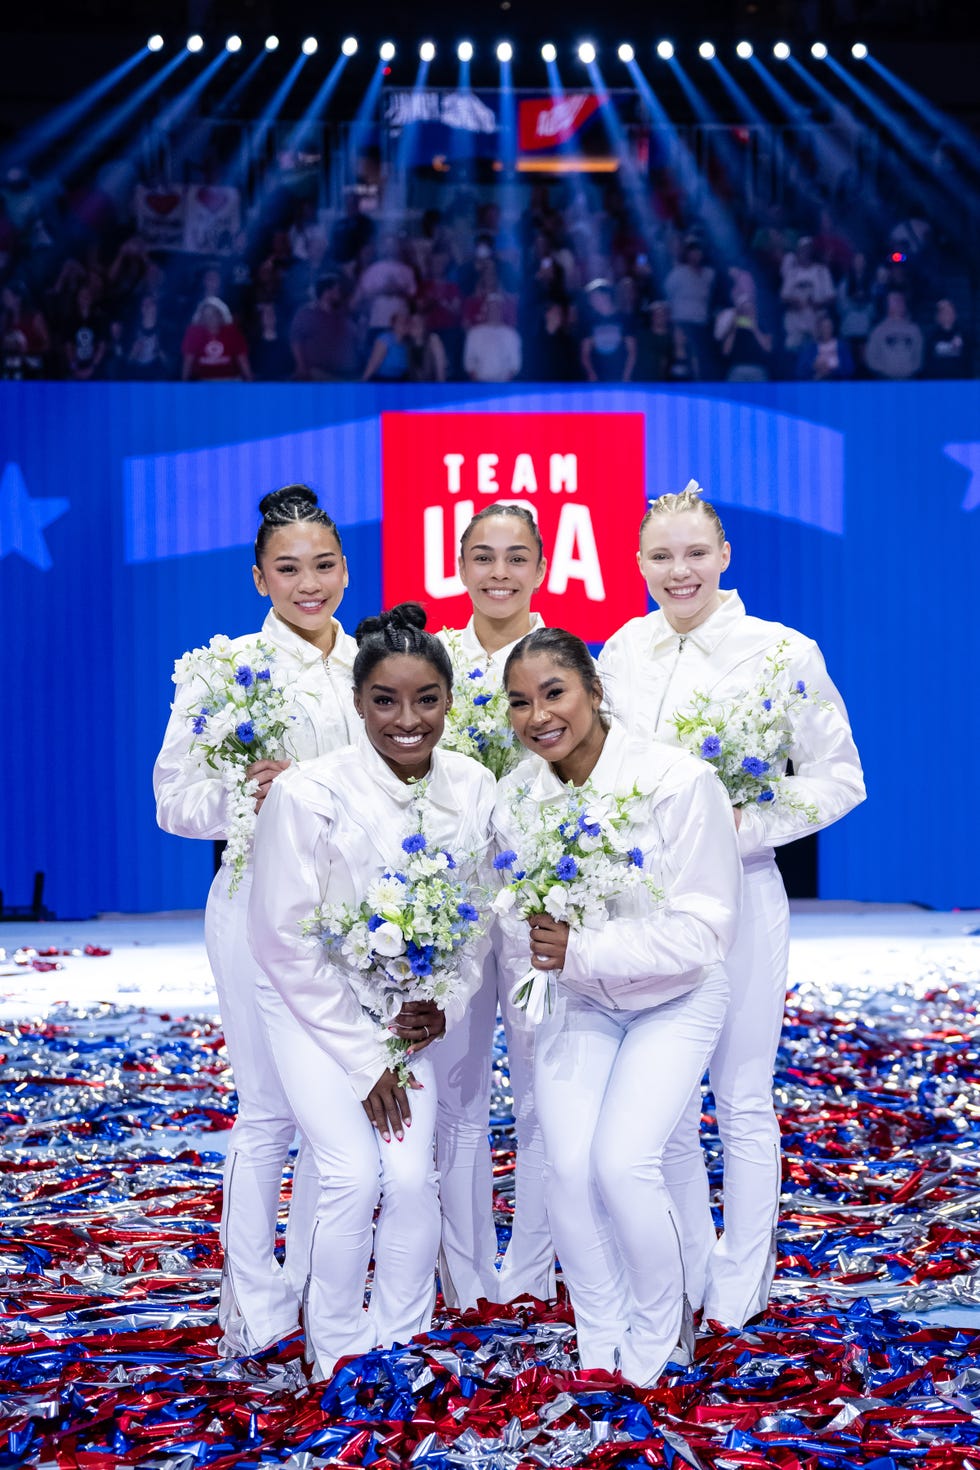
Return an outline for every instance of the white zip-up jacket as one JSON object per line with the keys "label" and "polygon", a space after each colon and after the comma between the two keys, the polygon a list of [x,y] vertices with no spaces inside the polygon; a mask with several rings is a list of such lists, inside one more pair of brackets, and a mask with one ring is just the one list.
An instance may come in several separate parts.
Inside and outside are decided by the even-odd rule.
{"label": "white zip-up jacket", "polygon": [[[735,937],[741,893],[741,869],[730,805],[716,773],[703,762],[682,750],[633,738],[614,721],[589,782],[600,795],[626,795],[636,787],[645,794],[629,838],[644,854],[643,870],[666,895],[662,905],[640,888],[612,901],[610,916],[601,929],[572,929],[558,983],[612,1009],[632,1011],[654,1007],[696,988],[708,967],[723,960]],[[532,753],[526,763],[500,780],[494,812],[494,834],[499,850],[522,848],[515,809],[528,803],[546,804],[568,792],[547,762]],[[511,986],[522,978],[530,968],[529,930],[526,921],[506,913],[500,921],[502,960]]]}
{"label": "white zip-up jacket", "polygon": [[743,861],[771,861],[772,849],[834,823],[865,799],[863,773],[842,698],[831,681],[817,643],[789,627],[747,615],[736,590],[721,593],[721,604],[702,625],[685,635],[676,633],[661,610],[628,622],[607,641],[597,665],[611,709],[632,733],[645,739],[679,744],[671,716],[690,709],[695,693],[703,691],[719,702],[740,696],[762,676],[766,660],[783,640],[792,677],[804,681],[810,698],[796,707],[791,750],[793,775],[786,778],[787,786],[801,802],[816,805],[819,820],[808,824],[800,810],[776,802],[742,807],[737,839]]}
{"label": "white zip-up jacket", "polygon": [[[231,640],[233,649],[261,639],[276,650],[275,682],[287,691],[292,721],[284,739],[290,759],[314,757],[350,743],[359,724],[352,702],[352,669],[358,646],[335,619],[335,643],[327,658],[270,610],[260,632]],[[227,795],[218,772],[191,758],[193,704],[189,686],[179,686],[153,775],[158,826],[177,836],[218,840],[228,836]]]}
{"label": "white zip-up jacket", "polygon": [[[333,962],[317,938],[303,935],[301,925],[319,905],[359,904],[386,866],[397,870],[404,858],[401,841],[418,827],[413,818],[419,788],[402,782],[375,751],[362,731],[354,745],[290,768],[273,783],[256,822],[253,884],[248,917],[249,942],[257,961],[299,1023],[346,1072],[356,1096],[363,1101],[389,1064],[373,1020],[360,1004],[342,966]],[[425,837],[461,858],[471,855],[479,881],[488,882],[487,864],[494,785],[492,775],[470,758],[436,749],[423,799]],[[477,945],[462,961],[462,992],[446,1006],[447,1028],[460,1020],[481,976],[483,946]]]}

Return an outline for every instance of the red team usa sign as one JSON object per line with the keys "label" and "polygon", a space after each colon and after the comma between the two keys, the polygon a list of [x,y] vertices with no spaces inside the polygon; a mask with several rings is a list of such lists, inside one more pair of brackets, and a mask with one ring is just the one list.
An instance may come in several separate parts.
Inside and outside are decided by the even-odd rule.
{"label": "red team usa sign", "polygon": [[508,414],[395,412],[382,414],[383,508],[382,539],[384,604],[417,599],[427,608],[430,629],[464,626],[472,612],[457,573],[459,538],[474,514],[494,501],[523,503],[535,514],[543,539],[549,570],[533,604],[547,625],[564,627],[592,643],[601,643],[629,618],[647,611],[645,590],[635,565],[639,522],[644,510],[644,416],[639,413],[518,413]]}

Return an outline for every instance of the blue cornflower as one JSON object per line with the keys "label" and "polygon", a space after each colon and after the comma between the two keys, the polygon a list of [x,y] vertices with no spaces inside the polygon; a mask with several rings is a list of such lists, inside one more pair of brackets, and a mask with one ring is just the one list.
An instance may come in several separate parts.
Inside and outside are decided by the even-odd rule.
{"label": "blue cornflower", "polygon": [[195,735],[200,735],[206,727],[208,714],[206,710],[202,710],[201,713],[193,718],[192,725],[193,731]]}
{"label": "blue cornflower", "polygon": [[245,721],[238,725],[235,732],[238,739],[244,745],[249,745],[253,743],[255,736],[252,721]]}
{"label": "blue cornflower", "polygon": [[713,734],[706,737],[701,746],[701,756],[706,759],[711,759],[717,757],[721,752],[721,742],[720,738],[717,734]]}
{"label": "blue cornflower", "polygon": [[806,695],[806,686],[804,680],[798,680],[794,686],[795,692]]}
{"label": "blue cornflower", "polygon": [[255,680],[254,674],[250,666],[246,665],[241,665],[236,670],[234,678],[236,683],[246,689],[251,687]]}
{"label": "blue cornflower", "polygon": [[526,870],[514,870],[513,877],[515,881],[523,880],[526,876]]}
{"label": "blue cornflower", "polygon": [[410,964],[413,975],[423,977],[430,975],[433,969],[432,962],[434,951],[434,945],[427,945],[419,946],[414,940],[409,942],[406,948],[406,957]]}
{"label": "blue cornflower", "polygon": [[374,932],[385,922],[381,916],[377,914],[372,914],[369,919],[367,925],[369,932]]}
{"label": "blue cornflower", "polygon": [[426,850],[427,845],[427,841],[424,835],[421,832],[412,834],[404,839],[401,845],[403,850],[408,854],[412,854]]}
{"label": "blue cornflower", "polygon": [[464,902],[457,905],[457,912],[460,917],[469,922],[476,922],[479,917],[478,911],[473,905]]}
{"label": "blue cornflower", "polygon": [[447,860],[447,865],[449,870],[455,870],[458,866],[452,854],[448,851],[444,849],[443,854]]}
{"label": "blue cornflower", "polygon": [[484,671],[479,668],[475,668],[469,672],[467,677],[471,680],[476,680],[484,677]]}
{"label": "blue cornflower", "polygon": [[643,854],[640,848],[634,847],[628,850],[627,855],[632,865],[638,868],[643,868]]}
{"label": "blue cornflower", "polygon": [[407,877],[404,873],[397,871],[390,876],[404,885],[407,885],[408,881]]}
{"label": "blue cornflower", "polygon": [[265,681],[269,681],[271,678],[271,670],[267,668],[258,672],[256,676],[258,680]]}
{"label": "blue cornflower", "polygon": [[588,823],[584,813],[578,817],[578,827],[579,831],[591,837],[599,836],[601,829],[599,823]]}
{"label": "blue cornflower", "polygon": [[555,869],[556,875],[560,880],[565,881],[574,878],[578,873],[578,866],[574,858],[566,854],[558,862]]}
{"label": "blue cornflower", "polygon": [[758,803],[764,803],[772,801],[775,799],[775,792],[770,789],[760,793],[756,799]]}
{"label": "blue cornflower", "polygon": [[475,706],[483,706],[487,704],[491,701],[492,695],[487,693],[482,693],[475,696],[473,702]]}
{"label": "blue cornflower", "polygon": [[493,868],[499,871],[507,869],[512,867],[517,858],[516,851],[509,849],[503,851],[496,856],[493,861]]}
{"label": "blue cornflower", "polygon": [[763,700],[763,707],[768,713],[772,708],[772,700],[768,698]]}
{"label": "blue cornflower", "polygon": [[755,756],[746,756],[741,763],[741,769],[752,777],[760,777],[769,771],[770,767],[769,763]]}

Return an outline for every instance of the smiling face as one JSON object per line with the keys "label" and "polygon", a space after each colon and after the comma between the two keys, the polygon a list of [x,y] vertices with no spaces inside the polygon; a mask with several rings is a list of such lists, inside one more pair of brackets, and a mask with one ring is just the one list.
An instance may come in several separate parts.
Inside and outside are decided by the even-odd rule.
{"label": "smiling face", "polygon": [[263,553],[261,566],[252,567],[255,585],[260,594],[269,597],[278,616],[304,639],[329,654],[336,636],[332,617],[341,601],[347,582],[347,565],[336,537],[331,530],[321,524],[300,521],[278,528],[269,535]]}
{"label": "smiling face", "polygon": [[386,764],[405,782],[425,776],[429,771],[432,753],[443,733],[446,715],[451,703],[450,687],[433,663],[417,654],[390,654],[374,665],[361,687],[354,691],[354,706],[364,722],[367,738]]}
{"label": "smiling face", "polygon": [[651,596],[663,611],[672,627],[682,634],[691,631],[709,618],[720,604],[720,577],[729,564],[731,548],[727,542],[719,542],[716,528],[703,509],[651,515],[643,529],[637,561]]}
{"label": "smiling face", "polygon": [[511,662],[508,667],[507,688],[511,722],[517,737],[524,746],[553,765],[560,779],[580,784],[588,778],[603,748],[606,732],[599,713],[602,697],[602,687],[598,677],[586,683],[577,671],[565,667],[548,653],[532,653]]}
{"label": "smiling face", "polygon": [[472,601],[475,615],[489,619],[512,619],[516,613],[528,617],[531,597],[542,582],[546,571],[546,561],[541,558],[530,528],[520,517],[503,514],[486,517],[477,524],[467,538],[458,561],[459,575]]}

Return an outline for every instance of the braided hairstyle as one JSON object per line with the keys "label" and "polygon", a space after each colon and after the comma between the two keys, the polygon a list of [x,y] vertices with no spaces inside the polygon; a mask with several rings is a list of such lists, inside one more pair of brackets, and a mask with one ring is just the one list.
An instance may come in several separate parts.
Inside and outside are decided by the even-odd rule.
{"label": "braided hairstyle", "polygon": [[701,488],[693,479],[680,493],[664,494],[649,502],[649,508],[641,521],[639,531],[641,543],[644,530],[653,518],[677,513],[702,511],[708,519],[717,538],[719,545],[723,546],[726,539],[723,524],[714,506],[704,498]]}
{"label": "braided hairstyle", "polygon": [[586,644],[577,636],[563,629],[551,627],[535,629],[519,641],[511,651],[505,663],[503,674],[503,688],[507,688],[509,675],[515,664],[532,655],[547,655],[556,664],[578,678],[587,693],[592,694],[601,684],[594,660]]}
{"label": "braided hairstyle", "polygon": [[302,522],[322,525],[333,535],[342,554],[341,537],[335,522],[319,504],[316,492],[308,486],[301,484],[291,484],[276,490],[264,496],[258,505],[263,518],[256,537],[254,551],[256,565],[260,567],[270,538],[275,531],[283,527]]}
{"label": "braided hairstyle", "polygon": [[453,672],[448,652],[443,642],[425,630],[426,611],[418,602],[405,602],[375,616],[362,619],[354,632],[358,648],[353,669],[354,690],[360,692],[377,665],[390,655],[405,654],[429,662],[436,670],[449,693],[453,688]]}

